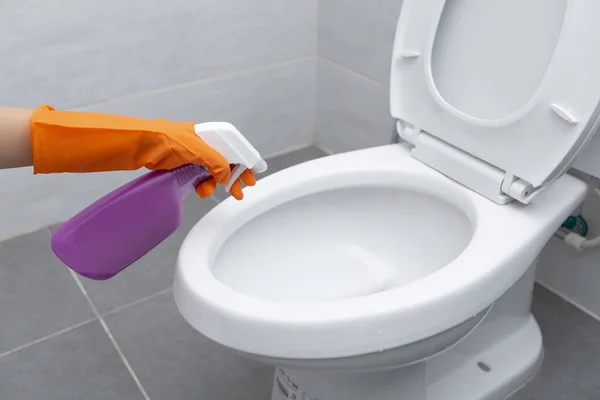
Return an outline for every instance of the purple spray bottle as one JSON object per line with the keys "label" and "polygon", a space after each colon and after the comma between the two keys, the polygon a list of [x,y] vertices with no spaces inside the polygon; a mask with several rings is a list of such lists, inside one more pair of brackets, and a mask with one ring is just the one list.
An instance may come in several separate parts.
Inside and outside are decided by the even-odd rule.
{"label": "purple spray bottle", "polygon": [[[201,183],[210,178],[210,174],[202,167],[191,163],[172,170],[153,171],[134,180],[103,197],[60,226],[52,235],[51,248],[60,260],[78,274],[96,280],[105,280],[114,276],[150,251],[172,234],[180,226],[183,215],[183,200]],[[213,122],[195,125],[195,133],[210,146],[221,153],[231,164],[235,164],[227,191],[245,169],[250,168],[256,173],[262,173],[267,169],[267,165],[258,152],[234,126],[228,123]]]}

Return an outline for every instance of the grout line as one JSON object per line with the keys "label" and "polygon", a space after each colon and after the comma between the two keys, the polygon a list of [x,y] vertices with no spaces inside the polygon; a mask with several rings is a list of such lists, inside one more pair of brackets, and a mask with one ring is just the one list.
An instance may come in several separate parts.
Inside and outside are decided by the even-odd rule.
{"label": "grout line", "polygon": [[314,146],[316,147],[320,150],[324,152],[326,155],[331,156],[335,154],[337,154],[336,153],[325,147],[317,144]]}
{"label": "grout line", "polygon": [[321,30],[320,23],[321,19],[321,15],[320,6],[321,2],[317,0],[314,0],[315,12],[315,24],[316,22],[315,31],[316,31],[315,38],[315,56],[318,57],[319,53],[320,44]]}
{"label": "grout line", "polygon": [[149,396],[143,387],[140,381],[127,359],[111,332],[106,323],[102,317],[100,317],[99,320],[102,326],[107,334],[115,349],[121,358],[127,369],[130,373],[145,400],[150,400]]}
{"label": "grout line", "polygon": [[65,333],[72,331],[78,328],[98,320],[98,317],[92,318],[71,326],[42,337],[25,344],[19,346],[7,351],[0,353],[0,358],[10,355],[19,351],[53,338]]}
{"label": "grout line", "polygon": [[312,138],[312,144],[315,145],[318,141],[319,133],[318,128],[320,104],[319,98],[320,100],[319,92],[320,94],[319,86],[321,81],[319,71],[319,60],[318,57],[315,61],[314,91],[313,114],[312,128],[313,130],[311,138]]}
{"label": "grout line", "polygon": [[583,306],[551,286],[544,283],[536,279],[537,284],[549,291],[566,302],[572,305],[592,318],[600,322],[600,317],[590,310]]}
{"label": "grout line", "polygon": [[315,15],[316,21],[316,34],[315,63],[314,61],[315,66],[314,89],[315,89],[314,98],[314,110],[313,133],[312,138],[313,144],[317,144],[319,133],[317,129],[318,124],[319,106],[319,61],[321,44],[320,40],[321,36],[321,27],[320,23],[321,19],[321,11],[320,7],[321,3],[320,1],[315,1],[316,3]]}
{"label": "grout line", "polygon": [[99,313],[89,294],[83,285],[77,274],[74,271],[70,270],[71,275],[75,281],[84,296],[90,307],[105,331],[114,347],[133,379],[145,400],[150,400],[148,395],[126,357],[111,332],[103,318]]}
{"label": "grout line", "polygon": [[166,294],[173,291],[171,286],[169,288],[159,291],[145,297],[139,299],[130,303],[120,306],[102,314],[99,314],[101,318],[115,314],[121,311],[129,308],[143,303]]}
{"label": "grout line", "polygon": [[0,237],[0,242],[2,242],[17,238],[23,236],[36,233],[41,231],[45,231],[47,229],[47,225],[42,227],[32,228],[30,229],[26,229],[17,233],[14,233],[6,236]]}
{"label": "grout line", "polygon": [[310,54],[285,61],[242,71],[231,72],[227,74],[217,75],[189,82],[153,89],[115,97],[109,99],[83,105],[73,106],[72,110],[80,110],[89,108],[118,101],[137,98],[153,94],[158,94],[181,88],[214,82],[217,81],[242,77],[269,70],[290,65],[315,58],[315,55]]}
{"label": "grout line", "polygon": [[51,225],[49,226],[45,226],[47,227],[43,228],[44,231],[51,239],[52,235]]}
{"label": "grout line", "polygon": [[119,307],[95,317],[81,322],[63,329],[39,338],[27,343],[6,351],[0,354],[0,358],[4,357],[19,351],[53,338],[81,327],[93,322],[99,321],[99,317],[103,318],[117,313],[128,308],[132,307],[161,296],[172,291],[172,288],[167,288],[148,296],[142,298],[135,301]]}
{"label": "grout line", "polygon": [[314,116],[313,123],[312,141],[314,146],[317,141],[319,134],[317,130],[317,124],[319,116],[319,81],[320,83],[319,74],[319,56],[321,45],[321,1],[315,0],[315,22],[316,24],[315,29],[316,33],[315,54],[315,60],[314,64],[315,70],[314,86],[315,94],[314,92],[313,112]]}
{"label": "grout line", "polygon": [[219,199],[214,195],[209,198],[217,205],[219,205],[220,204],[222,200]]}
{"label": "grout line", "polygon": [[367,81],[372,84],[376,85],[388,91],[390,90],[390,88],[370,77],[354,70],[322,54],[321,53],[318,57],[334,65],[348,73]]}

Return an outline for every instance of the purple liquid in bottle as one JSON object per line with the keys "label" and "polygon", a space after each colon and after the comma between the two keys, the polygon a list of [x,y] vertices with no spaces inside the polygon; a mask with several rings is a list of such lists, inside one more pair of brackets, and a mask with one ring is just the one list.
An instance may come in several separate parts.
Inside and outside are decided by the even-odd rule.
{"label": "purple liquid in bottle", "polygon": [[153,171],[117,189],[94,203],[60,226],[52,235],[51,248],[60,260],[78,274],[96,280],[105,280],[114,276],[150,251],[172,234],[181,224],[183,213],[183,202],[186,196],[193,191],[196,186],[210,178],[210,174],[201,166],[189,164],[169,171]]}

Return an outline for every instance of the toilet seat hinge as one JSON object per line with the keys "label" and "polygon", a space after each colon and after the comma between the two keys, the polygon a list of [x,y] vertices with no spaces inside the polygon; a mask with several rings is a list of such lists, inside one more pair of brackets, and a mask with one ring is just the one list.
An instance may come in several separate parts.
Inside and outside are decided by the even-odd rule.
{"label": "toilet seat hinge", "polygon": [[405,121],[399,120],[397,124],[398,136],[414,145],[412,156],[443,174],[498,204],[504,205],[516,200],[522,203],[526,204],[544,188],[535,188],[528,182],[500,169],[437,138]]}
{"label": "toilet seat hinge", "polygon": [[535,188],[528,182],[513,175],[509,173],[505,173],[505,177],[503,181],[501,186],[502,192],[508,195],[512,198],[524,204],[528,204],[532,198],[540,192],[544,188]]}

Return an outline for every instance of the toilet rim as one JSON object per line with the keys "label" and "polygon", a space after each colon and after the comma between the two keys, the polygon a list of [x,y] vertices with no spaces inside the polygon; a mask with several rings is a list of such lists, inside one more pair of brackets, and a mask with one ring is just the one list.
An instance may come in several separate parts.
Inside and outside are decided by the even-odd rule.
{"label": "toilet rim", "polygon": [[[507,246],[518,246],[525,238],[518,232],[504,239],[503,246],[498,246],[488,238],[514,227],[514,221],[507,221],[505,207],[498,206],[466,189],[395,149],[381,148],[369,164],[360,166],[357,162],[365,153],[339,155],[302,164],[264,179],[259,186],[248,191],[245,201],[227,200],[214,209],[193,228],[181,247],[175,281],[175,296],[178,307],[189,323],[208,337],[222,344],[244,352],[274,357],[307,358],[340,357],[378,351],[421,340],[455,326],[489,306],[523,274],[527,266],[510,260],[516,253],[506,251]],[[443,197],[462,209],[475,225],[472,241],[463,252],[449,264],[428,276],[400,287],[362,297],[323,303],[280,303],[254,298],[235,291],[218,280],[211,271],[211,262],[225,239],[246,222],[284,202],[327,189],[366,185],[404,187]],[[482,269],[480,261],[482,254],[495,261]]]}

